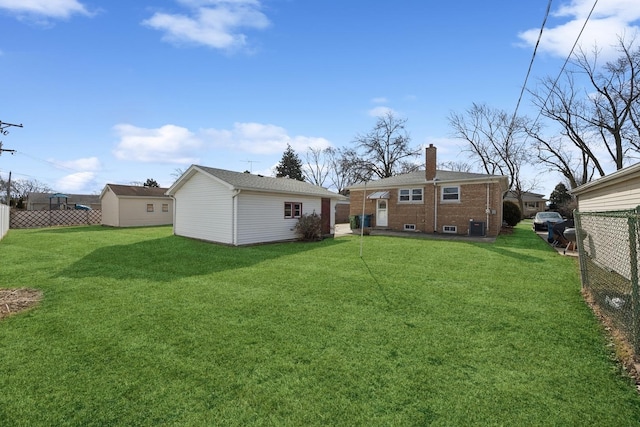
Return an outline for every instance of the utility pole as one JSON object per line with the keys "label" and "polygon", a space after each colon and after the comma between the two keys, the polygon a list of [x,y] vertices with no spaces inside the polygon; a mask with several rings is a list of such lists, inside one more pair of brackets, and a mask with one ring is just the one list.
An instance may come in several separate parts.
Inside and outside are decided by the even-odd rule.
{"label": "utility pole", "polygon": [[[0,119],[0,135],[6,135],[10,132],[6,128],[13,127],[18,127],[22,128],[24,126],[21,124],[15,124],[6,122],[2,122]],[[4,152],[11,152],[9,153],[13,154],[17,151],[15,150],[7,149],[3,149],[2,146],[2,141],[0,141],[0,155]]]}

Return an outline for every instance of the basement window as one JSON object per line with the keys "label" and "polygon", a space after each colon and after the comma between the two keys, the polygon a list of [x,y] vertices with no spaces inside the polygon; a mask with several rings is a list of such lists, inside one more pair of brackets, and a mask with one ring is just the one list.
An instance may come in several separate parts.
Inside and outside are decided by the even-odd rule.
{"label": "basement window", "polygon": [[415,231],[416,229],[416,225],[414,224],[404,224],[404,230],[407,231]]}
{"label": "basement window", "polygon": [[457,226],[453,225],[447,225],[443,226],[443,233],[450,233],[454,234],[457,233]]}
{"label": "basement window", "polygon": [[292,202],[285,202],[284,205],[284,218],[287,219],[299,218],[301,217],[302,209],[302,203]]}

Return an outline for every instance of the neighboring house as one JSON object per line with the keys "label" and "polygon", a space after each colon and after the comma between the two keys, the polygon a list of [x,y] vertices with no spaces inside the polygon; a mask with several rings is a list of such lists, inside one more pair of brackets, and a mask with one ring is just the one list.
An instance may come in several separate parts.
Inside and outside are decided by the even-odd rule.
{"label": "neighboring house", "polygon": [[350,204],[349,199],[345,198],[345,200],[341,200],[336,203],[335,212],[335,222],[338,224],[345,223],[349,223],[350,208]]}
{"label": "neighboring house", "polygon": [[173,223],[173,200],[165,194],[167,188],[106,184],[100,195],[102,206],[102,225],[117,227],[168,225]]}
{"label": "neighboring house", "polygon": [[363,197],[366,193],[364,200],[364,225],[384,229],[403,231],[418,231],[430,233],[444,233],[495,236],[499,234],[503,222],[502,210],[503,196],[508,188],[508,178],[503,176],[436,170],[436,147],[430,145],[426,150],[426,170],[399,175],[349,187],[351,206],[350,215],[363,215]]}
{"label": "neighboring house", "polygon": [[576,196],[578,205],[578,212],[599,211],[611,211],[618,210],[633,209],[640,205],[640,163],[621,169],[611,174],[573,189],[571,193]]}
{"label": "neighboring house", "polygon": [[174,234],[187,237],[231,245],[241,245],[290,240],[297,238],[294,228],[301,215],[316,213],[322,216],[322,235],[334,235],[336,202],[345,198],[316,185],[287,178],[274,178],[195,165],[193,165],[168,189],[167,194],[174,198]]}
{"label": "neighboring house", "polygon": [[[524,210],[522,213],[523,218],[529,218],[534,217],[536,213],[540,212],[544,212],[546,209],[546,204],[548,200],[544,198],[544,195],[530,192],[523,192],[522,197],[523,198]],[[514,203],[519,206],[519,202],[516,193],[513,191],[508,191],[504,197],[504,201],[509,201]]]}
{"label": "neighboring house", "polygon": [[30,211],[39,210],[52,210],[75,209],[76,205],[88,206],[92,209],[97,210],[101,209],[100,195],[95,195],[48,193],[28,192],[25,203],[26,209]]}

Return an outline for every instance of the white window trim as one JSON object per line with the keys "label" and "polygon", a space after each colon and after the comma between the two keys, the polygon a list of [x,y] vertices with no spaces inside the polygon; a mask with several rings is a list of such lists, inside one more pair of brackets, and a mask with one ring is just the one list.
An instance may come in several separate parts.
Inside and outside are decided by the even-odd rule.
{"label": "white window trim", "polygon": [[[461,187],[458,185],[448,185],[446,186],[442,185],[440,191],[440,202],[443,203],[461,203]],[[457,188],[457,199],[444,199],[444,189],[447,188]]]}
{"label": "white window trim", "polygon": [[[419,187],[415,187],[413,188],[400,188],[398,191],[398,203],[409,204],[423,204],[424,202],[424,188]],[[408,196],[410,200],[401,200],[401,195],[402,191],[407,191],[409,192]],[[416,190],[420,190],[420,200],[414,200],[414,193],[412,193]]]}
{"label": "white window trim", "polygon": [[[303,212],[302,209],[302,202],[284,202],[284,219],[297,219],[301,217]],[[286,214],[286,210],[287,205],[290,205],[291,214],[288,217]],[[296,210],[299,210],[298,214],[296,215]],[[300,209],[296,209],[297,206]]]}

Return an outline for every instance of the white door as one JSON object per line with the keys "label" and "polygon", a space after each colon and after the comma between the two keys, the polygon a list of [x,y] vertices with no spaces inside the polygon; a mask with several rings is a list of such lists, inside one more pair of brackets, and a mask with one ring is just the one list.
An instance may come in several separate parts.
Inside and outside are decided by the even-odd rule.
{"label": "white door", "polygon": [[388,227],[387,205],[388,206],[386,199],[378,199],[377,203],[376,222],[376,227]]}

